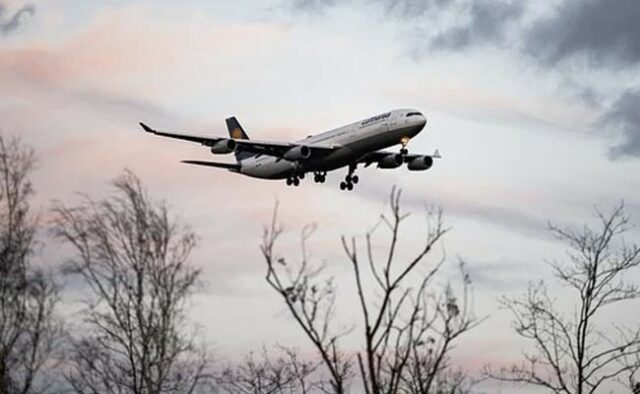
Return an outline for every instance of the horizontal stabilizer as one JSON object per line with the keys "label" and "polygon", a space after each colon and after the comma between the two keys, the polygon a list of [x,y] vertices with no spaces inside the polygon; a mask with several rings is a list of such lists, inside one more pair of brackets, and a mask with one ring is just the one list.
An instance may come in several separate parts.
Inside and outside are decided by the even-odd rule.
{"label": "horizontal stabilizer", "polygon": [[230,170],[240,170],[240,165],[235,163],[225,163],[205,161],[193,160],[185,160],[181,162],[183,163],[197,165],[213,167],[229,169]]}

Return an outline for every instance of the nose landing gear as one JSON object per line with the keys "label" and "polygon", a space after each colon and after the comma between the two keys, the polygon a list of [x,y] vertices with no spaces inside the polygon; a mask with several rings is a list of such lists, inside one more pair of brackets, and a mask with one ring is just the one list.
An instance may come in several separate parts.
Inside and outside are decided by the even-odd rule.
{"label": "nose landing gear", "polygon": [[404,156],[406,156],[408,153],[407,145],[408,145],[410,138],[411,137],[404,136],[406,137],[402,137],[400,141],[402,146],[402,147],[400,150],[400,154]]}

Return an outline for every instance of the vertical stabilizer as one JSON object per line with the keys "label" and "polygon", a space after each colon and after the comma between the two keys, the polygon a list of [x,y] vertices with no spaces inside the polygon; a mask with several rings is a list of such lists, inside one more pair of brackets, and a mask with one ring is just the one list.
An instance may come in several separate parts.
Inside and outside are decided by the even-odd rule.
{"label": "vertical stabilizer", "polygon": [[[230,138],[237,139],[248,140],[249,138],[248,136],[236,118],[237,117],[231,117],[226,119],[226,123]],[[239,147],[235,152],[236,161],[240,161],[255,155],[251,153],[244,151]]]}

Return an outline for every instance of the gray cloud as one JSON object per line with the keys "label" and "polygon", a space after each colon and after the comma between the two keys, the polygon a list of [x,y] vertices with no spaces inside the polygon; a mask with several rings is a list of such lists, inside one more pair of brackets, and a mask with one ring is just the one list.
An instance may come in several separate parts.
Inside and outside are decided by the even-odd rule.
{"label": "gray cloud", "polygon": [[18,10],[11,16],[9,15],[5,5],[0,3],[0,35],[8,34],[17,29],[20,25],[25,15],[31,15],[35,14],[35,6],[29,4],[24,6]]}
{"label": "gray cloud", "polygon": [[[640,63],[640,4],[637,0],[618,0],[614,2],[607,0],[566,0],[553,15],[535,21],[530,29],[523,33],[521,52],[525,54],[541,67],[553,69],[565,63],[571,66],[579,63],[589,69],[605,69],[609,71],[616,71],[631,67],[637,67]],[[622,136],[622,141],[610,150],[610,157],[632,156],[640,157],[640,90],[627,88],[625,92],[617,98],[611,107],[604,111],[598,124],[609,134]],[[598,107],[602,99],[595,88],[589,86],[584,88],[579,98],[587,104]],[[564,72],[570,78],[570,72]]]}
{"label": "gray cloud", "polygon": [[[489,223],[495,226],[513,231],[526,236],[546,240],[550,239],[548,219],[535,214],[534,211],[522,211],[504,206],[497,203],[488,203],[472,199],[465,199],[438,188],[432,188],[428,194],[423,194],[418,190],[413,190],[413,193],[405,193],[402,198],[404,210],[410,212],[417,212],[429,206],[434,206],[442,208],[446,214],[461,218],[474,220],[480,222]],[[377,177],[360,186],[359,191],[360,195],[373,201],[384,201],[389,195],[390,190],[388,182],[384,179]]]}
{"label": "gray cloud", "polygon": [[495,44],[500,44],[504,42],[506,29],[510,24],[520,19],[524,10],[523,2],[514,2],[514,3],[483,0],[481,1],[475,1],[470,4],[468,12],[469,18],[467,23],[453,27],[440,33],[433,38],[430,45],[433,49],[458,50],[463,49],[478,44],[480,45],[488,43]]}
{"label": "gray cloud", "polygon": [[[481,0],[361,0],[364,4],[382,6],[387,14],[405,19],[415,19],[433,11],[440,13],[450,11],[463,14],[467,17],[467,22],[446,29],[438,34],[431,40],[429,46],[433,49],[455,50],[465,48],[476,44],[502,42],[504,38],[506,27],[511,23],[518,20],[523,13],[524,7],[522,2]],[[336,0],[288,0],[287,4],[293,11],[321,12],[337,4]],[[440,14],[434,14],[435,19],[430,18],[430,22],[438,21]],[[343,0],[349,2],[355,3],[355,0]]]}
{"label": "gray cloud", "polygon": [[455,0],[370,0],[370,2],[382,5],[388,13],[392,13],[405,18],[412,18],[424,15],[426,13],[434,9],[438,10],[450,7],[457,1]]}
{"label": "gray cloud", "polygon": [[[465,270],[473,284],[474,288],[485,291],[500,292],[500,293],[524,287],[532,275],[539,276],[541,272],[540,268],[547,268],[540,262],[517,262],[504,260],[492,262],[471,260],[462,258],[465,263]],[[444,267],[446,277],[451,278],[453,282],[459,273],[459,267],[453,264],[449,264]],[[531,275],[523,277],[522,272],[527,272]]]}
{"label": "gray cloud", "polygon": [[612,106],[603,116],[601,120],[602,124],[616,131],[622,135],[623,141],[619,144],[613,147],[610,152],[612,157],[631,156],[640,157],[640,90],[636,89],[629,89],[616,100]]}
{"label": "gray cloud", "polygon": [[[368,5],[379,5],[383,7],[388,14],[405,18],[413,18],[421,16],[434,9],[440,9],[449,7],[459,0],[361,0],[361,3]],[[285,0],[286,6],[294,11],[317,12],[322,12],[338,4],[338,0]],[[341,0],[341,4],[350,3],[356,3],[356,0]]]}
{"label": "gray cloud", "polygon": [[[534,57],[541,65],[551,67],[564,60],[585,59],[589,66],[616,66],[634,64],[640,61],[640,2],[636,0],[566,0],[549,15],[533,20],[528,28],[514,29],[514,41],[520,41],[520,51]],[[430,49],[460,50],[474,45],[489,44],[503,45],[508,27],[521,21],[526,11],[526,2],[510,0],[360,0],[365,4],[379,4],[393,15],[405,17],[420,17],[433,10],[438,12],[428,19],[429,27],[436,26],[446,11],[454,12],[464,22],[448,28],[434,36],[430,41]],[[320,11],[338,4],[337,0],[284,0],[292,10]],[[357,0],[343,0],[343,3],[357,3]]]}
{"label": "gray cloud", "polygon": [[589,66],[620,66],[634,64],[640,60],[640,3],[636,0],[567,0],[558,8],[557,12],[549,17],[536,21],[524,37],[523,50],[534,56],[543,64],[551,66],[566,60],[586,60]]}
{"label": "gray cloud", "polygon": [[[544,71],[558,70],[565,78],[558,88],[572,90],[576,98],[595,109],[603,111],[598,125],[611,135],[621,135],[623,140],[610,151],[611,157],[632,156],[640,157],[640,89],[629,89],[617,98],[611,108],[603,110],[602,103],[611,98],[601,94],[591,81],[577,81],[570,68],[577,64],[582,65],[588,70],[618,71],[640,66],[640,0],[565,0],[548,15],[532,19],[527,28],[518,26],[527,15],[526,2],[501,0],[360,0],[366,4],[379,4],[395,17],[416,18],[413,25],[421,42],[415,54],[418,59],[423,50],[461,51],[479,45],[509,46],[518,57],[539,67]],[[288,0],[295,8],[316,11],[335,5],[337,0]],[[437,33],[430,29],[436,29],[448,14],[463,22],[449,27]],[[417,19],[431,11],[429,18]],[[422,27],[421,22],[428,19],[429,25]],[[507,33],[513,33],[513,37],[508,39]],[[569,68],[559,66],[568,64]]]}
{"label": "gray cloud", "polygon": [[296,11],[300,11],[317,12],[322,11],[327,8],[334,6],[336,4],[336,0],[289,0],[285,3],[292,9]]}

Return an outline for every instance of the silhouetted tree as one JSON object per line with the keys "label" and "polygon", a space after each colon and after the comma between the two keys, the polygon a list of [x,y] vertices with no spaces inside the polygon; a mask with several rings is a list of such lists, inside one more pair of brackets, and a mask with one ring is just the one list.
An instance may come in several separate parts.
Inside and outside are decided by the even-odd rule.
{"label": "silhouetted tree", "polygon": [[39,219],[30,212],[30,203],[34,193],[29,177],[35,165],[35,156],[33,151],[25,146],[17,139],[7,140],[0,134],[0,394],[45,392],[53,376],[49,373],[58,359],[62,335],[61,325],[54,312],[59,299],[58,288],[50,275],[34,266],[33,261],[36,245],[36,234],[39,224]]}
{"label": "silhouetted tree", "polygon": [[597,211],[599,226],[595,230],[585,226],[581,231],[567,230],[552,226],[552,232],[569,246],[568,261],[558,261],[551,264],[555,276],[560,283],[573,291],[575,310],[571,313],[563,313],[556,306],[556,301],[544,283],[530,284],[528,291],[522,298],[504,298],[501,303],[515,316],[514,327],[519,335],[534,342],[536,351],[525,353],[523,363],[498,371],[486,370],[489,376],[504,381],[521,382],[543,387],[554,393],[583,394],[599,392],[607,382],[611,382],[637,370],[640,352],[640,328],[630,329],[614,323],[604,330],[598,319],[603,311],[613,304],[640,298],[640,291],[638,286],[629,282],[628,274],[640,264],[640,247],[624,243],[623,237],[629,228],[629,221],[621,204],[608,215]]}
{"label": "silhouetted tree", "polygon": [[[302,253],[302,261],[295,271],[287,267],[287,263],[284,258],[274,255],[274,248],[276,240],[282,233],[283,229],[277,223],[277,209],[273,217],[270,227],[265,229],[261,248],[267,264],[268,269],[266,280],[282,297],[295,320],[318,352],[330,376],[327,392],[343,393],[347,390],[345,386],[350,373],[350,363],[338,347],[338,341],[340,337],[346,334],[345,330],[337,332],[331,330],[330,323],[334,317],[336,289],[332,279],[320,280],[319,276],[325,266],[314,267],[309,264],[306,248],[306,242],[315,229],[307,225],[303,230],[301,243]],[[287,270],[286,279],[282,278],[276,269],[275,263],[281,266]],[[325,382],[320,382],[321,387]]]}
{"label": "silhouetted tree", "polygon": [[219,390],[224,393],[233,394],[304,394],[311,393],[317,385],[312,380],[312,376],[319,364],[303,360],[295,349],[279,347],[280,353],[277,357],[270,356],[265,347],[258,357],[252,353],[246,357],[241,364],[235,367],[224,368],[216,378]]}
{"label": "silhouetted tree", "polygon": [[74,342],[69,361],[68,381],[75,391],[82,393],[191,393],[205,386],[210,380],[207,355],[196,342],[192,331],[186,327],[185,306],[194,290],[200,271],[189,264],[189,256],[196,243],[196,235],[170,216],[167,207],[150,199],[138,178],[128,171],[114,182],[115,193],[110,197],[97,201],[88,197],[77,207],[69,207],[59,204],[55,207],[54,235],[75,248],[76,256],[66,265],[65,272],[82,278],[89,294],[83,314],[84,321]]}
{"label": "silhouetted tree", "polygon": [[[430,253],[446,232],[440,212],[430,214],[427,232],[415,236],[423,242],[414,257],[404,263],[397,257],[402,224],[408,215],[400,211],[400,192],[393,188],[390,201],[391,213],[389,217],[382,215],[380,221],[365,237],[367,268],[362,266],[355,237],[342,239],[342,245],[353,269],[357,297],[363,321],[362,331],[363,345],[355,354],[355,361],[339,348],[339,339],[350,330],[337,331],[334,327],[336,289],[331,278],[327,280],[319,279],[325,266],[314,267],[309,261],[306,249],[306,242],[312,232],[307,226],[302,235],[302,262],[296,265],[275,254],[274,249],[275,242],[282,232],[282,227],[277,225],[275,213],[271,225],[265,231],[262,249],[267,265],[267,281],[281,296],[295,320],[316,348],[329,374],[329,384],[323,388],[325,392],[346,393],[354,362],[366,394],[463,392],[462,375],[454,379],[449,363],[449,355],[455,339],[479,323],[468,308],[469,280],[463,269],[463,296],[458,299],[450,286],[441,293],[429,291],[433,279],[444,261],[444,257],[425,272],[421,272]],[[384,256],[379,261],[373,250],[373,234],[381,228],[389,229],[390,243]],[[373,290],[367,288],[367,284],[372,284]]]}

